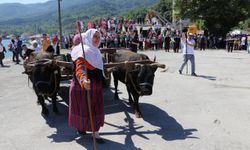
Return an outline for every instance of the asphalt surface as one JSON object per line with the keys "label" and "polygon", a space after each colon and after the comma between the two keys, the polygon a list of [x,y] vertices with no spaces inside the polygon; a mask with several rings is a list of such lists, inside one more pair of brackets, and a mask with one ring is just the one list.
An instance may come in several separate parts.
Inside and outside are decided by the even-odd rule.
{"label": "asphalt surface", "polygon": [[[105,101],[105,125],[100,131],[101,136],[106,140],[105,144],[98,144],[98,150],[207,150],[250,150],[250,97],[250,55],[242,51],[237,51],[233,53],[228,53],[223,50],[195,51],[196,63],[198,77],[190,76],[190,64],[188,74],[185,69],[182,76],[179,74],[178,70],[182,62],[182,54],[167,53],[162,51],[150,51],[144,52],[152,59],[157,55],[157,61],[164,64],[168,67],[166,70],[158,69],[155,75],[154,90],[153,95],[140,98],[140,106],[142,113],[142,118],[138,119],[133,113],[133,109],[127,104],[128,98],[124,85],[119,82],[119,95],[121,100],[113,100],[113,84],[110,89],[105,89],[104,97]],[[40,115],[41,108],[36,102],[36,96],[26,75],[21,74],[24,68],[20,65],[16,65],[9,60],[5,60],[6,68],[0,68],[0,121],[0,150],[68,150],[72,149],[77,150],[92,149],[92,142],[90,133],[84,136],[79,136],[74,129],[68,128],[68,93],[69,83],[65,82],[61,84],[58,107],[61,114],[57,115],[53,113],[51,103],[47,101],[47,106],[50,111],[50,115],[46,119]]]}

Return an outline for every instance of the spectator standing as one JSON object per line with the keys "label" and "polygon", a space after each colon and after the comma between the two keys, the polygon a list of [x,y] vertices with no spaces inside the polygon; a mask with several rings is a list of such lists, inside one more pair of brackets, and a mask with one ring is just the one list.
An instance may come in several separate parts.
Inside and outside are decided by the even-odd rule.
{"label": "spectator standing", "polygon": [[201,35],[200,40],[200,50],[204,50],[205,52],[206,43],[206,39],[204,35]]}
{"label": "spectator standing", "polygon": [[41,39],[42,51],[43,49],[44,53],[51,44],[49,37],[47,37],[47,34],[43,34],[42,38]]}
{"label": "spectator standing", "polygon": [[22,43],[23,43],[21,39],[20,40],[20,36],[16,36],[16,42],[17,40],[16,45],[16,64],[19,64],[20,60],[19,59],[19,54],[21,58],[23,58],[22,51]]}
{"label": "spectator standing", "polygon": [[184,34],[181,40],[182,49],[184,61],[179,70],[179,72],[181,75],[183,70],[185,66],[186,64],[187,66],[188,59],[191,63],[191,75],[193,76],[197,76],[195,72],[195,59],[194,52],[195,40],[193,39],[193,35],[194,34],[190,33],[189,32],[187,40],[185,37],[185,36]]}
{"label": "spectator standing", "polygon": [[56,54],[59,55],[59,40],[57,35],[55,35],[52,40],[53,46],[53,47],[56,51]]}
{"label": "spectator standing", "polygon": [[15,62],[16,62],[16,46],[14,38],[13,40],[12,38],[8,46],[9,51],[13,52],[12,53],[12,61]]}
{"label": "spectator standing", "polygon": [[247,39],[245,35],[244,34],[241,38],[241,47],[240,45],[241,49],[240,47],[241,50],[246,50]]}
{"label": "spectator standing", "polygon": [[130,43],[130,50],[133,52],[137,53],[139,43],[139,39],[137,30],[134,30]]}
{"label": "spectator standing", "polygon": [[164,48],[167,53],[168,51],[169,53],[170,48],[170,44],[171,40],[170,34],[166,33],[166,36],[164,38],[164,43],[165,41]]}
{"label": "spectator standing", "polygon": [[5,56],[4,57],[4,52],[6,52],[6,50],[2,43],[2,38],[0,35],[0,63],[1,67],[4,67],[3,60]]}
{"label": "spectator standing", "polygon": [[143,42],[144,40],[142,32],[140,32],[139,37],[139,49],[142,50],[143,50]]}
{"label": "spectator standing", "polygon": [[179,53],[180,43],[180,37],[177,32],[174,37],[174,46],[173,50],[174,48],[174,53]]}

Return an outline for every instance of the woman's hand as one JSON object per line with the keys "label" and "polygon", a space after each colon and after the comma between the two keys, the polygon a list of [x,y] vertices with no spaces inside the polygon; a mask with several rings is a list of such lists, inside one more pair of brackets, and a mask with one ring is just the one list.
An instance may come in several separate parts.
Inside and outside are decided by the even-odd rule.
{"label": "woman's hand", "polygon": [[87,80],[82,81],[84,82],[83,85],[84,83],[84,88],[87,90],[91,90],[91,83],[89,79]]}

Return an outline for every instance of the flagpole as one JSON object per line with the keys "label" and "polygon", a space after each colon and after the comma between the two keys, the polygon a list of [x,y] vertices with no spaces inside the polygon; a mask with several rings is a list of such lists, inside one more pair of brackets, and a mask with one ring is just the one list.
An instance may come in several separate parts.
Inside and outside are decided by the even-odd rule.
{"label": "flagpole", "polygon": [[60,49],[64,48],[63,47],[62,42],[62,28],[61,15],[61,5],[60,4],[62,0],[58,0],[58,14],[59,28],[60,39],[59,40],[60,46],[59,53],[60,55]]}

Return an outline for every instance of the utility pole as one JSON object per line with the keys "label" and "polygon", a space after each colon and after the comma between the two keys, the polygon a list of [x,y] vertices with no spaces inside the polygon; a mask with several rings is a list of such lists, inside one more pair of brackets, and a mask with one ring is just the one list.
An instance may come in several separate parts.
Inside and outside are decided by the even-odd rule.
{"label": "utility pole", "polygon": [[[59,28],[60,40],[59,38],[60,48],[61,50],[63,46],[62,43],[62,28],[61,15],[61,5],[60,4],[62,0],[58,0],[58,14]],[[60,49],[59,52],[60,54]]]}
{"label": "utility pole", "polygon": [[175,21],[176,23],[175,16],[175,0],[172,0],[172,23],[175,27]]}

